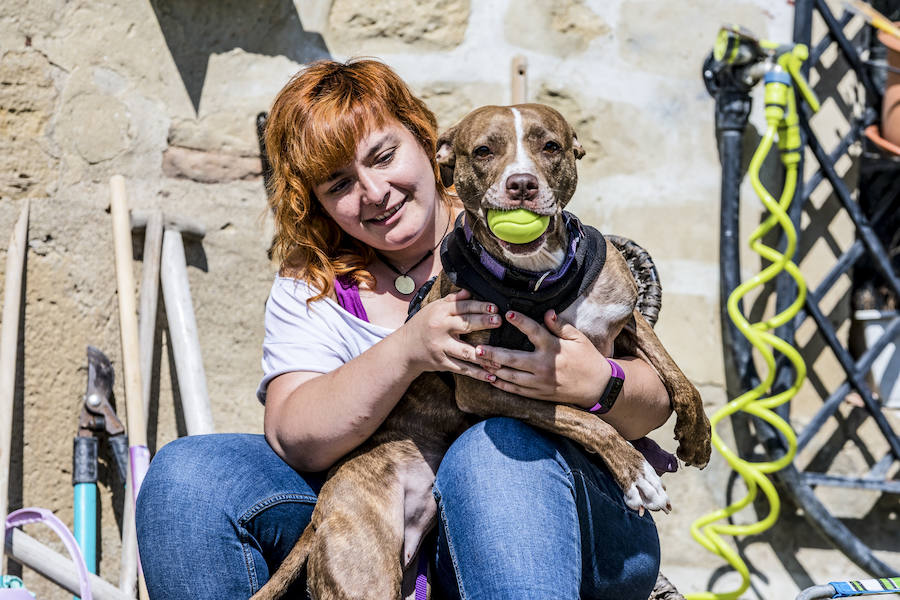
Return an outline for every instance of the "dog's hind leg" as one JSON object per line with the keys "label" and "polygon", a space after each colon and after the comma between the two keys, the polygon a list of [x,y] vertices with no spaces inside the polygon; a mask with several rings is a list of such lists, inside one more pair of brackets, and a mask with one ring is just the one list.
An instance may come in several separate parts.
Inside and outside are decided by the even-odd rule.
{"label": "dog's hind leg", "polygon": [[319,530],[321,546],[310,555],[307,567],[307,580],[310,593],[314,600],[395,600],[399,599],[402,576],[399,557],[402,540],[396,531],[389,531],[384,521],[353,513],[330,514]]}
{"label": "dog's hind leg", "polygon": [[307,584],[314,600],[395,600],[399,597],[402,577],[401,555],[403,543],[403,487],[397,475],[395,463],[388,459],[391,453],[387,445],[377,445],[350,458],[338,467],[323,487],[316,506],[316,543],[307,561]]}

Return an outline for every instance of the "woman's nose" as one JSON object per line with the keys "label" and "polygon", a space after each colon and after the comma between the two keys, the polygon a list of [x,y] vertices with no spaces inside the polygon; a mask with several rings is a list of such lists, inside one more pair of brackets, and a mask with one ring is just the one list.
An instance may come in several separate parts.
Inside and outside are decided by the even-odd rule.
{"label": "woman's nose", "polygon": [[390,193],[390,187],[386,179],[373,172],[364,172],[359,174],[359,182],[361,186],[363,201],[372,204],[379,204],[389,197]]}

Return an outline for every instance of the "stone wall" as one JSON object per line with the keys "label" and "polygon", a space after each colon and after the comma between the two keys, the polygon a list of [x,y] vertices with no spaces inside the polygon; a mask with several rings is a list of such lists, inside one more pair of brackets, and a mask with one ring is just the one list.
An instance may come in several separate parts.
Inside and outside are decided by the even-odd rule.
{"label": "stone wall", "polygon": [[[15,402],[10,506],[45,506],[72,523],[71,453],[86,377],[85,345],[98,346],[114,360],[120,411],[124,421],[124,397],[109,209],[109,176],[126,176],[131,208],[156,208],[204,223],[207,236],[186,246],[190,281],[216,430],[261,432],[263,411],[253,395],[259,379],[263,308],[275,268],[265,257],[273,226],[266,209],[254,120],[304,62],[325,57],[377,56],[396,69],[430,105],[444,128],[476,106],[510,102],[510,60],[521,54],[528,60],[528,98],[557,107],[573,124],[588,154],[580,164],[580,184],[571,208],[592,225],[638,240],[655,258],[666,294],[657,332],[702,393],[710,413],[725,401],[718,309],[718,228],[719,168],[713,126],[713,104],[703,86],[699,70],[722,22],[739,22],[764,37],[787,41],[791,36],[792,6],[758,0],[668,2],[661,0],[387,0],[383,2],[356,0],[220,0],[0,0],[0,233],[11,231],[23,199],[32,200],[20,370]],[[676,509],[660,518],[664,570],[683,591],[705,590],[722,563],[689,539],[689,523],[724,503],[729,472],[718,456],[704,473],[687,471],[666,479]],[[183,433],[163,311],[150,428],[151,451]],[[839,555],[823,562],[814,547],[799,566],[777,559],[756,585],[765,597],[780,598],[808,581],[788,574],[799,567],[815,583],[859,573]],[[108,453],[103,453],[101,475],[102,577],[117,582],[122,498]],[[42,598],[70,597],[26,569],[28,586]],[[767,540],[746,550],[764,565],[777,554]],[[135,238],[135,274],[139,282],[141,238]],[[671,449],[671,424],[657,438]],[[49,536],[36,529],[29,533],[62,550]]]}

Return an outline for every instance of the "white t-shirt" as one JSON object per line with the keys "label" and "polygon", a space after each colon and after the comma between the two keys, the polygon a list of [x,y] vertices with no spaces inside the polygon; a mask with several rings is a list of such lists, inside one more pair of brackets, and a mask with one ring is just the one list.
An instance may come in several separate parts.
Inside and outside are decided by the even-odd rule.
{"label": "white t-shirt", "polygon": [[329,372],[354,358],[388,335],[393,330],[366,322],[346,311],[336,301],[326,298],[307,304],[306,300],[319,293],[304,281],[285,277],[276,277],[266,304],[262,365],[264,375],[257,389],[257,398],[265,404],[267,386],[272,379],[287,372],[302,371],[325,373]]}

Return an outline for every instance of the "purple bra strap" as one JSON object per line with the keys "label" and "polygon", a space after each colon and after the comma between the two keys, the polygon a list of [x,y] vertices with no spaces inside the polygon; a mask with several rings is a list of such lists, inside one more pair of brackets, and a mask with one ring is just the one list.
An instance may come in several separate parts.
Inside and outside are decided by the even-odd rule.
{"label": "purple bra strap", "polygon": [[364,321],[369,322],[367,315],[360,298],[358,286],[345,276],[338,276],[334,281],[337,300],[341,307],[351,314]]}

